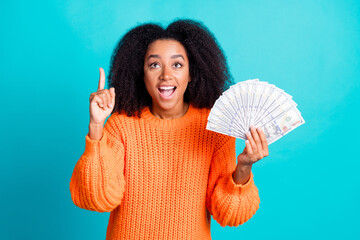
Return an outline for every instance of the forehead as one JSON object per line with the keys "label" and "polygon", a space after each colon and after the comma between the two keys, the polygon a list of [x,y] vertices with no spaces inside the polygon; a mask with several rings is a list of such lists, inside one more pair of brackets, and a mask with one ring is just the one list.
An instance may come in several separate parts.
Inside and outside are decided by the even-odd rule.
{"label": "forehead", "polygon": [[180,42],[172,39],[162,39],[154,41],[150,44],[149,44],[146,55],[154,54],[167,56],[165,55],[182,54],[185,58],[187,57],[185,48],[184,47]]}

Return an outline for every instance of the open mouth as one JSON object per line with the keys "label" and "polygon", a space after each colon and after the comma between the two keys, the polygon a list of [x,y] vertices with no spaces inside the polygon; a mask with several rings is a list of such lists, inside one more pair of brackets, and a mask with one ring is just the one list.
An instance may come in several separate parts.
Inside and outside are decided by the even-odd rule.
{"label": "open mouth", "polygon": [[162,86],[158,88],[159,91],[161,96],[165,98],[168,98],[172,96],[176,89],[176,87],[174,86]]}

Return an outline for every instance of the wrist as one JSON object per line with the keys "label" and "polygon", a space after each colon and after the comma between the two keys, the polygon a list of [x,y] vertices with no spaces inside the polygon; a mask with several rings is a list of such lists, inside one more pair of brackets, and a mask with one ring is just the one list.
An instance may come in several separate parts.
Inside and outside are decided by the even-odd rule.
{"label": "wrist", "polygon": [[102,121],[102,123],[98,123],[92,122],[90,121],[89,125],[89,129],[91,126],[91,128],[98,129],[103,128],[104,124]]}
{"label": "wrist", "polygon": [[103,123],[90,123],[89,126],[89,132],[88,137],[89,135],[90,139],[95,140],[100,140],[102,138],[103,132]]}
{"label": "wrist", "polygon": [[236,168],[232,175],[233,179],[236,184],[243,184],[247,183],[250,178],[251,171],[252,167],[252,164],[248,165],[237,164]]}
{"label": "wrist", "polygon": [[236,167],[236,170],[243,173],[247,173],[251,171],[252,167],[253,164],[244,164],[238,163]]}

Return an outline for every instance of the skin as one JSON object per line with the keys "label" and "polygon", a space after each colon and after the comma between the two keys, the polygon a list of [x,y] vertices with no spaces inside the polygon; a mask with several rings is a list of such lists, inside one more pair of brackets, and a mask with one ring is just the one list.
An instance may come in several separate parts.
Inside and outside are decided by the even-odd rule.
{"label": "skin", "polygon": [[88,135],[90,139],[97,140],[101,140],[103,133],[103,127],[106,119],[111,113],[114,107],[115,103],[115,88],[105,89],[105,74],[104,70],[100,67],[100,75],[97,92],[91,93],[90,98],[90,116],[89,131]]}
{"label": "skin", "polygon": [[[184,102],[184,94],[188,84],[191,80],[189,72],[189,61],[184,47],[180,42],[173,40],[157,40],[149,45],[144,61],[144,81],[148,92],[152,99],[151,111],[155,117],[163,119],[171,119],[178,118],[184,115],[188,108],[188,104]],[[173,86],[177,88],[169,99],[163,97],[159,90],[159,86]]]}
{"label": "skin", "polygon": [[[186,112],[188,108],[188,104],[184,102],[184,93],[191,78],[189,72],[189,62],[185,49],[180,42],[173,40],[158,40],[149,45],[147,52],[144,59],[144,81],[147,89],[152,99],[151,113],[155,116],[162,119],[172,119],[182,117]],[[269,155],[268,146],[265,135],[262,129],[251,126],[250,131],[247,135],[246,145],[243,151],[237,158],[238,163],[232,176],[235,184],[244,184],[249,181],[252,165],[256,162]],[[100,67],[100,77],[97,91],[90,95],[90,110],[89,137],[94,140],[101,140],[103,133],[103,128],[105,120],[111,113],[114,107],[115,101],[115,88],[105,89],[105,75],[104,70]],[[171,97],[167,98],[160,94],[159,86],[175,86],[176,90]]]}
{"label": "skin", "polygon": [[241,154],[237,158],[238,162],[235,170],[233,174],[233,179],[236,184],[244,184],[249,181],[252,166],[254,163],[265,157],[269,155],[268,144],[264,132],[261,128],[257,128],[257,130],[254,126],[250,126],[250,133],[246,134],[248,140],[245,141],[246,146]]}

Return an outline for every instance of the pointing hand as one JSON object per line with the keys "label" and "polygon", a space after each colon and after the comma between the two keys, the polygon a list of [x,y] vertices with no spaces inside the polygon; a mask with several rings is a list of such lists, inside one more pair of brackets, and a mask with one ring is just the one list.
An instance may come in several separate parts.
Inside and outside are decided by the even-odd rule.
{"label": "pointing hand", "polygon": [[115,89],[113,88],[108,89],[104,89],[105,85],[105,73],[103,69],[99,68],[100,72],[100,76],[98,86],[97,92],[91,93],[90,98],[90,123],[93,124],[102,124],[104,123],[106,118],[110,115],[114,108],[115,102]]}

